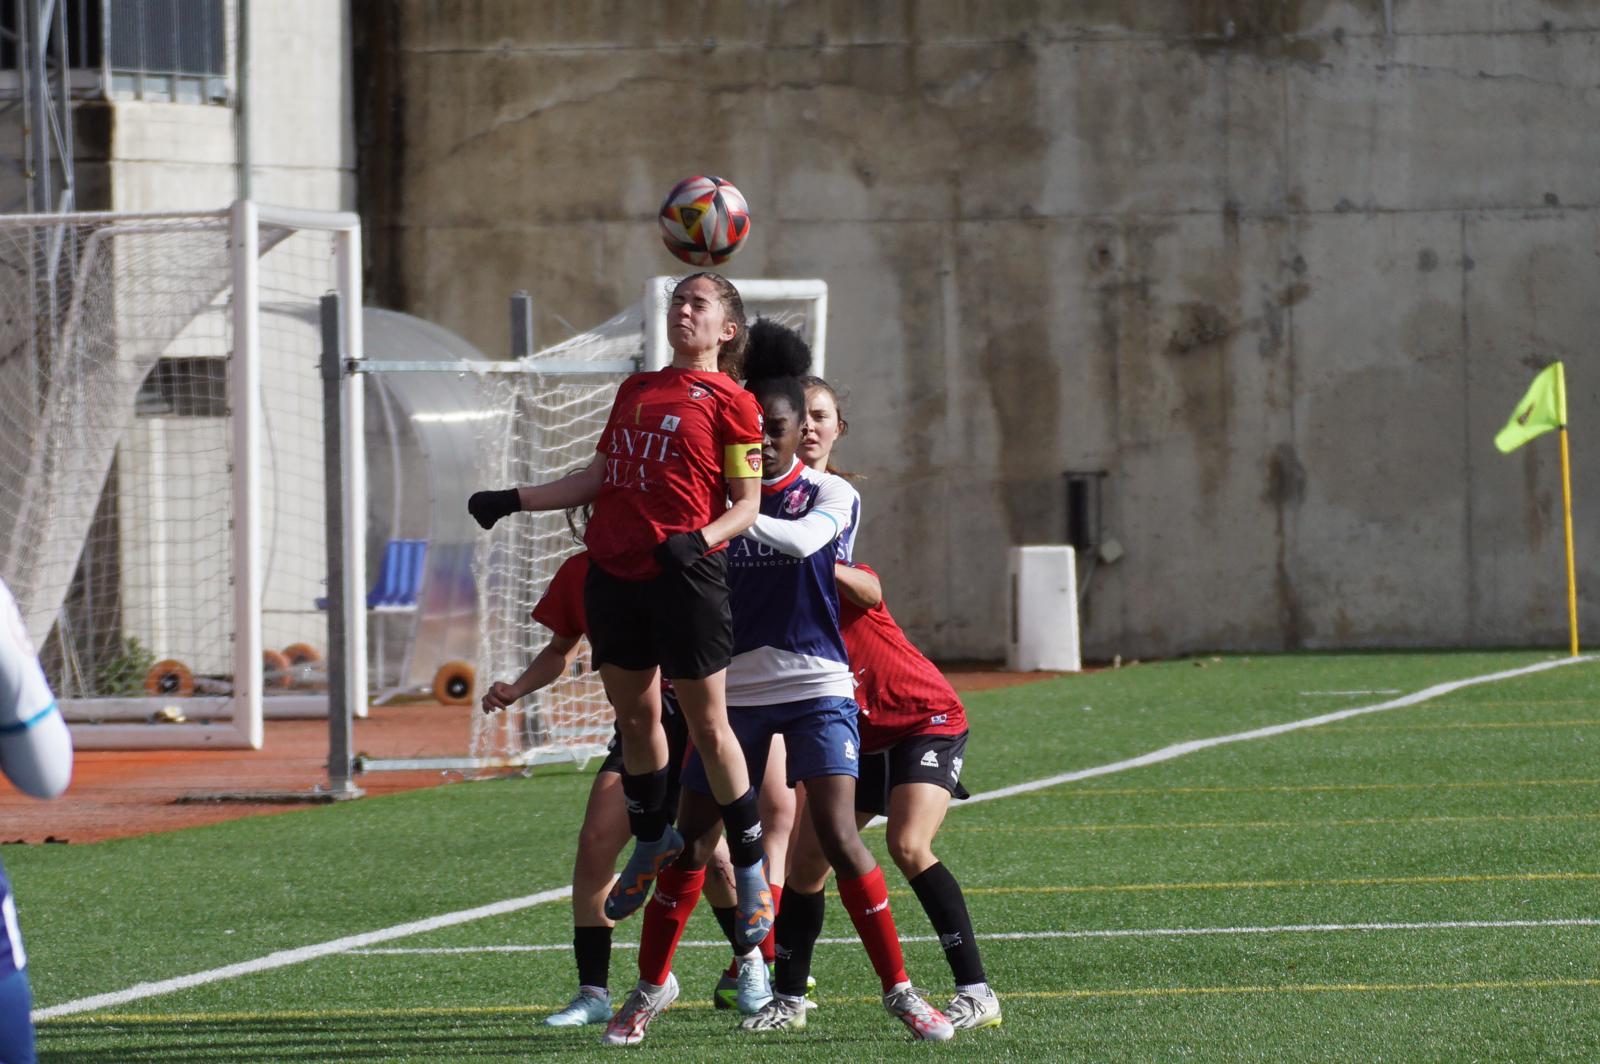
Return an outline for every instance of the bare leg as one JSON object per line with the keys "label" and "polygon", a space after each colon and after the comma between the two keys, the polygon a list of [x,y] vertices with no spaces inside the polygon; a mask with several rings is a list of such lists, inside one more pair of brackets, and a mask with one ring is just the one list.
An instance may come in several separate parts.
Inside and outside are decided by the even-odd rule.
{"label": "bare leg", "polygon": [[[720,805],[728,805],[743,797],[749,790],[751,784],[739,744],[728,721],[725,688],[725,669],[698,680],[673,679],[673,685],[684,713],[691,739],[704,762],[712,793]],[[661,764],[665,764],[665,741],[663,735]]]}
{"label": "bare leg", "polygon": [[660,722],[661,712],[658,670],[629,670],[602,664],[599,670],[608,699],[615,708],[618,728],[621,736],[624,766],[629,774],[642,775],[658,771],[667,766],[668,748],[666,737]]}

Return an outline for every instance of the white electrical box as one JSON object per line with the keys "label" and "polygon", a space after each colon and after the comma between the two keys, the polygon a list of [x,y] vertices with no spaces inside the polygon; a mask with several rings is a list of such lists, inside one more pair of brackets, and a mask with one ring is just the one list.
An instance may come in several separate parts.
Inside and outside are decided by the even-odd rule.
{"label": "white electrical box", "polygon": [[1010,671],[1081,671],[1081,661],[1077,603],[1077,584],[1074,549],[1069,546],[1013,546],[1008,556],[1008,646],[1006,667]]}

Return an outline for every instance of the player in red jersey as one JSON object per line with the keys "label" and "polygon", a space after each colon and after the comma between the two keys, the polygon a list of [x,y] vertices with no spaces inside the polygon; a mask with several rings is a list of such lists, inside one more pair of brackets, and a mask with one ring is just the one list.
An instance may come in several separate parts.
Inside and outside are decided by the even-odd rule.
{"label": "player in red jersey", "polygon": [[[572,877],[573,941],[579,983],[577,995],[566,1006],[545,1019],[546,1026],[579,1026],[611,1019],[608,978],[614,922],[606,917],[603,904],[614,878],[615,863],[630,835],[620,780],[623,768],[620,744],[615,737],[593,780],[580,833]],[[590,563],[587,552],[581,551],[564,560],[532,613],[533,619],[551,632],[550,641],[514,681],[493,683],[481,702],[484,713],[497,712],[552,684],[571,669],[587,630],[582,593]],[[707,877],[706,890],[738,955],[747,953],[734,932],[735,901],[726,847],[719,845],[712,862],[717,875]],[[669,808],[677,808],[678,775],[687,747],[687,728],[669,693],[663,691],[663,724],[669,744]]]}
{"label": "player in red jersey", "polygon": [[[998,998],[988,985],[961,887],[930,847],[953,796],[967,797],[959,781],[968,734],[964,706],[941,673],[908,639],[883,604],[879,577],[867,566],[841,562],[834,571],[840,590],[840,628],[855,676],[862,754],[856,800],[858,825],[864,826],[875,814],[888,816],[887,848],[929,916],[952,970],[957,992],[944,1013],[958,1030],[999,1025],[1002,1019]],[[793,986],[804,979],[822,923],[823,893],[828,867],[805,813],[792,851],[784,902],[776,930],[778,983]],[[811,468],[828,469],[833,443],[847,431],[835,389],[819,378],[809,379],[800,455]]]}
{"label": "player in red jersey", "polygon": [[623,787],[636,846],[605,904],[607,917],[617,920],[641,906],[658,871],[676,857],[683,845],[665,810],[669,750],[660,721],[660,678],[672,680],[693,742],[706,763],[712,793],[723,812],[734,867],[740,930],[747,946],[759,943],[770,929],[773,908],[762,867],[762,837],[756,793],[727,717],[725,673],[731,659],[732,633],[724,545],[755,522],[759,500],[762,437],[759,404],[734,381],[747,340],[743,305],[735,286],[719,275],[700,272],[677,283],[666,315],[673,362],[657,372],[633,374],[620,387],[592,463],[581,471],[547,484],[473,494],[468,509],[483,528],[518,510],[552,510],[594,503],[585,539],[592,560],[584,591],[591,646],[609,698],[617,712],[624,760]]}

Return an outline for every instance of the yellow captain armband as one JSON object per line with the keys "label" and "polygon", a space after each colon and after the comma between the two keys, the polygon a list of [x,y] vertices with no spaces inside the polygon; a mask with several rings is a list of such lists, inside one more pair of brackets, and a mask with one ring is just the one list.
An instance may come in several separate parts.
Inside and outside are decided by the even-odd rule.
{"label": "yellow captain armband", "polygon": [[759,478],[762,474],[762,461],[761,446],[759,442],[727,444],[724,449],[723,474],[726,479],[738,479]]}

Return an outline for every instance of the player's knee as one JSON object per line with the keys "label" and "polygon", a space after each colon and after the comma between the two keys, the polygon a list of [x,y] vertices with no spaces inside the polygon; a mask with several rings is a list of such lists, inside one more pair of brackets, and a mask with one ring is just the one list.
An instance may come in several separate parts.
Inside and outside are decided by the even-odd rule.
{"label": "player's knee", "polygon": [[934,863],[930,840],[917,833],[890,833],[885,841],[891,858],[898,868],[910,879]]}

